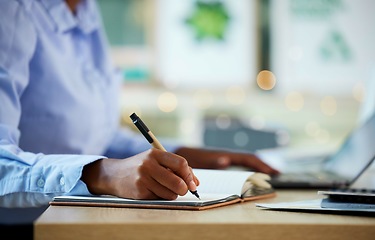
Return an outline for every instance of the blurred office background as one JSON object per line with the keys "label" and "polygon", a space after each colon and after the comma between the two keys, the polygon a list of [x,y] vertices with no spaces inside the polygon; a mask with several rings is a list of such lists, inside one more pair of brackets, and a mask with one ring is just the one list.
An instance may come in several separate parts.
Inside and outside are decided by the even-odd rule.
{"label": "blurred office background", "polygon": [[280,146],[305,147],[336,147],[357,123],[366,96],[366,84],[375,80],[375,11],[375,1],[369,0],[185,0],[98,0],[109,41],[114,62],[120,68],[123,75],[122,124],[132,126],[128,115],[136,111],[160,138],[176,139],[190,145],[203,145],[248,150],[254,150]]}

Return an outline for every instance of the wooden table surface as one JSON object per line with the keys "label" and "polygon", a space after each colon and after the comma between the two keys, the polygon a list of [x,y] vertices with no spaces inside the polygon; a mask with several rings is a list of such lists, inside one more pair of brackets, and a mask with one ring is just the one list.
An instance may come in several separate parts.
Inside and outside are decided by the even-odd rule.
{"label": "wooden table surface", "polygon": [[271,239],[301,239],[305,240],[314,239],[341,239],[353,239],[357,240],[366,239],[375,239],[375,217],[342,215],[326,213],[317,213],[273,211],[256,208],[255,203],[296,201],[322,198],[313,190],[277,190],[277,196],[272,199],[261,200],[200,211],[121,208],[50,206],[37,220],[34,225],[34,239],[39,240],[49,239],[58,240],[77,239],[81,240],[108,239],[140,239],[144,240],[151,239],[213,239],[217,240],[240,239],[264,240]]}

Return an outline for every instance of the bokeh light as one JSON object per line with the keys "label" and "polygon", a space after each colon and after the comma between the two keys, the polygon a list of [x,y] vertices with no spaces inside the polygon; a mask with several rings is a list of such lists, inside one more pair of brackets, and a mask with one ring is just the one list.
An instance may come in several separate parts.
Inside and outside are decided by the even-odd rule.
{"label": "bokeh light", "polygon": [[265,126],[265,121],[264,117],[263,117],[259,115],[255,115],[250,118],[250,123],[249,121],[250,126],[254,129],[259,130],[263,129]]}
{"label": "bokeh light", "polygon": [[320,125],[316,122],[315,121],[311,121],[307,123],[305,127],[305,131],[308,136],[315,137],[319,134],[320,129]]}
{"label": "bokeh light", "polygon": [[285,104],[287,108],[291,111],[295,111],[296,112],[302,110],[302,109],[304,106],[304,98],[302,94],[298,92],[294,91],[288,93],[285,99]]}
{"label": "bokeh light", "polygon": [[164,112],[171,112],[175,110],[177,108],[178,102],[176,95],[170,92],[165,92],[161,94],[160,95],[158,98],[157,104],[160,110]]}
{"label": "bokeh light", "polygon": [[320,129],[316,137],[315,138],[318,143],[324,144],[328,142],[329,142],[329,141],[331,137],[330,138],[330,134],[327,130],[321,129]]}
{"label": "bokeh light", "polygon": [[327,96],[323,98],[320,103],[320,106],[322,113],[328,116],[332,116],[336,114],[337,110],[337,104],[336,99],[332,96]]}
{"label": "bokeh light", "polygon": [[249,137],[247,133],[243,131],[239,131],[235,133],[233,139],[235,145],[241,147],[242,147],[246,146],[249,142]]}
{"label": "bokeh light", "polygon": [[321,127],[320,124],[315,121],[309,121],[305,126],[305,130],[306,134],[314,139],[315,139],[316,142],[322,144],[329,142],[329,141],[331,137],[329,132]]}
{"label": "bokeh light", "polygon": [[231,124],[231,120],[229,116],[226,114],[221,114],[216,117],[216,126],[220,129],[225,129],[229,128]]}
{"label": "bokeh light", "polygon": [[276,133],[276,141],[279,146],[285,146],[289,144],[290,140],[290,135],[288,131],[284,130],[280,129],[282,130],[277,130]]}
{"label": "bokeh light", "polygon": [[212,106],[213,102],[213,95],[209,90],[203,89],[198,89],[194,94],[194,100],[195,104],[198,108],[203,110],[206,109],[207,109]]}
{"label": "bokeh light", "polygon": [[266,70],[262,70],[257,76],[257,83],[260,88],[264,90],[269,90],[273,89],[276,83],[276,78],[274,74],[270,71]]}
{"label": "bokeh light", "polygon": [[245,92],[243,88],[238,86],[232,86],[228,88],[226,92],[226,98],[228,102],[234,105],[239,105],[244,103],[246,96]]}

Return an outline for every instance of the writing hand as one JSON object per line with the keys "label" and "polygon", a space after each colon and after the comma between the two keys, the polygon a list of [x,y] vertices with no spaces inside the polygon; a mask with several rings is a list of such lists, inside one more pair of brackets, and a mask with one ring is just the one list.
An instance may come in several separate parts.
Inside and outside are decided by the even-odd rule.
{"label": "writing hand", "polygon": [[176,199],[178,195],[185,195],[189,189],[194,191],[199,184],[198,180],[193,173],[191,167],[189,167],[187,160],[178,155],[153,148],[134,156],[124,159],[102,159],[94,162],[86,166],[83,171],[82,179],[87,185],[90,192],[94,194],[107,194],[134,199],[166,199],[171,200]]}

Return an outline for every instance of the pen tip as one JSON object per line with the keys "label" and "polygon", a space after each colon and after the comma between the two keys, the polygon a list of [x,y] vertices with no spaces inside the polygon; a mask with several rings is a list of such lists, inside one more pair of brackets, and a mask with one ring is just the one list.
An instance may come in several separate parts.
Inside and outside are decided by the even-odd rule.
{"label": "pen tip", "polygon": [[196,190],[194,191],[189,191],[194,195],[200,200],[201,200],[199,195],[197,191]]}

